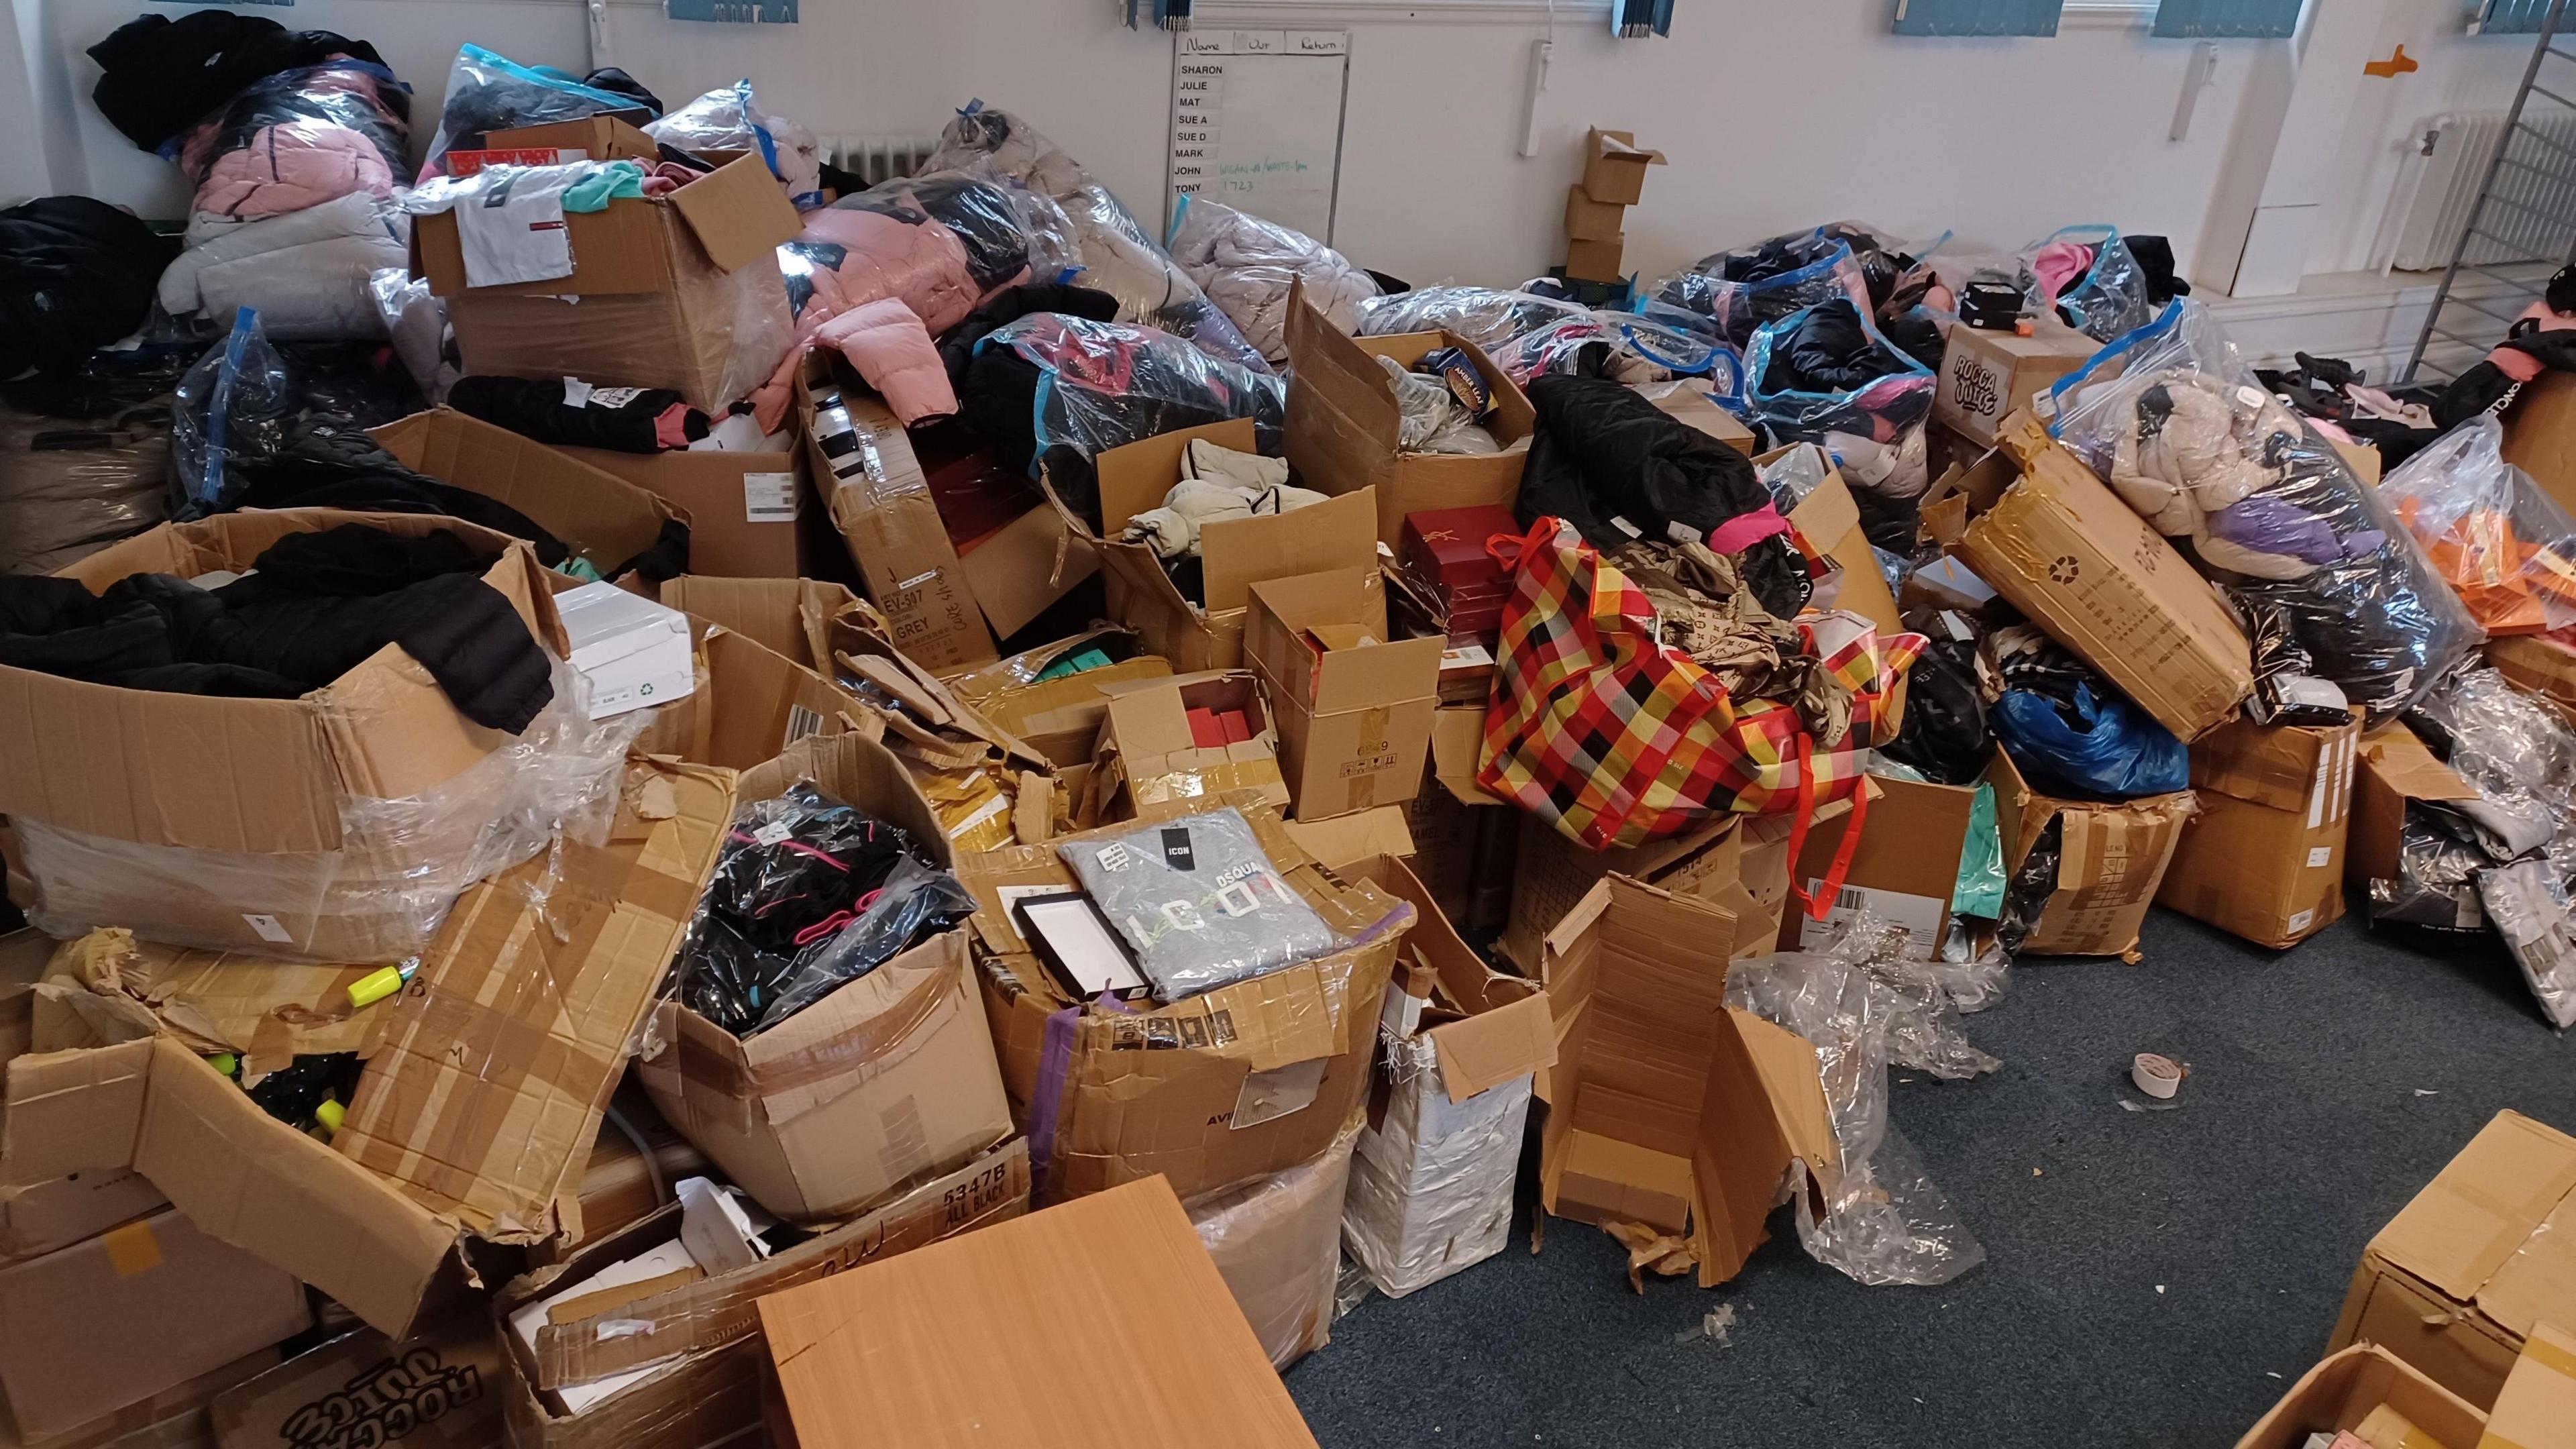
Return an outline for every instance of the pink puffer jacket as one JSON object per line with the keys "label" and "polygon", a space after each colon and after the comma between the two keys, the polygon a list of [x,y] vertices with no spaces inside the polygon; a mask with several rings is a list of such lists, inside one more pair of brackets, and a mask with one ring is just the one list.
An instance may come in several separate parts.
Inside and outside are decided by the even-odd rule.
{"label": "pink puffer jacket", "polygon": [[806,213],[804,230],[787,246],[810,260],[814,293],[800,313],[800,323],[817,326],[822,320],[881,298],[901,301],[934,335],[962,321],[980,299],[962,242],[947,227],[925,216],[916,222],[869,210],[837,206]]}
{"label": "pink puffer jacket", "polygon": [[920,318],[902,302],[889,298],[872,301],[830,319],[813,333],[813,344],[837,348],[907,427],[925,419],[953,414],[959,407],[941,358]]}
{"label": "pink puffer jacket", "polygon": [[193,200],[193,211],[243,221],[299,211],[361,191],[379,198],[391,196],[394,178],[381,153],[365,135],[326,120],[300,119],[260,128],[250,144],[215,157]]}

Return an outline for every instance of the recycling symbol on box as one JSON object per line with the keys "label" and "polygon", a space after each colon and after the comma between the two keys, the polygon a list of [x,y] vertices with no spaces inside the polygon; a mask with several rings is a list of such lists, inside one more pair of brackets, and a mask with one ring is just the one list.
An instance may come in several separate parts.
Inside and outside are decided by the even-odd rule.
{"label": "recycling symbol on box", "polygon": [[2052,560],[2049,569],[2049,577],[2052,582],[2062,585],[2072,584],[2079,576],[2078,560],[2073,555],[2062,555]]}

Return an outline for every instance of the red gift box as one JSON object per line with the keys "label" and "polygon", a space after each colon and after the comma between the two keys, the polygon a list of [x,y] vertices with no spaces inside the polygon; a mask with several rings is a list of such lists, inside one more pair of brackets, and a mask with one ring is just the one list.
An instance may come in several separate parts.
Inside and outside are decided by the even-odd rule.
{"label": "red gift box", "polygon": [[1471,610],[1488,597],[1498,603],[1509,591],[1504,569],[1487,551],[1488,540],[1497,535],[1518,536],[1521,532],[1510,509],[1497,505],[1480,505],[1470,507],[1422,511],[1406,516],[1402,553],[1405,570],[1442,598],[1453,614],[1463,605]]}

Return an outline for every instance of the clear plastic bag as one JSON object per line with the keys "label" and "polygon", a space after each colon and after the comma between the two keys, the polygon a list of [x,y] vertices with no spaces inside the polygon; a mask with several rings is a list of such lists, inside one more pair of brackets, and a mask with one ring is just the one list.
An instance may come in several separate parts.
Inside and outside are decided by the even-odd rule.
{"label": "clear plastic bag", "polygon": [[712,90],[641,128],[647,136],[688,151],[757,151],[800,211],[823,205],[819,143],[814,134],[792,120],[760,108],[748,77],[731,85]]}
{"label": "clear plastic bag", "polygon": [[1352,1176],[1355,1130],[1345,1130],[1319,1158],[1237,1188],[1195,1199],[1185,1206],[1198,1235],[1275,1369],[1282,1370],[1326,1344],[1336,1311],[1340,1272],[1340,1240],[1346,1192]]}
{"label": "clear plastic bag", "polygon": [[1604,374],[1629,383],[1653,382],[1671,377],[1722,374],[1710,391],[1725,398],[1741,392],[1740,361],[1731,349],[1697,334],[1637,314],[1596,310],[1585,317],[1566,317],[1509,341],[1491,353],[1492,360],[1523,387],[1538,375],[1579,373],[1587,350],[1597,347],[1606,351]]}
{"label": "clear plastic bag", "polygon": [[386,67],[345,57],[273,73],[239,92],[227,105],[177,141],[175,159],[195,192],[192,212],[246,220],[294,211],[358,190],[379,198],[390,196],[408,168],[408,90]]}
{"label": "clear plastic bag", "polygon": [[1850,242],[1822,228],[1787,234],[1735,250],[1713,254],[1652,284],[1646,293],[1654,301],[1708,318],[1718,338],[1740,350],[1748,348],[1758,328],[1837,297],[1866,310],[1871,306],[1868,277]]}
{"label": "clear plastic bag", "polygon": [[1177,200],[1164,243],[1176,262],[1236,325],[1250,345],[1272,363],[1285,363],[1287,303],[1292,285],[1302,281],[1304,298],[1342,332],[1356,332],[1362,303],[1381,294],[1376,280],[1332,248],[1297,231],[1201,197],[1183,195]]}
{"label": "clear plastic bag", "polygon": [[2053,309],[2069,323],[2099,342],[2108,343],[2153,320],[2157,314],[2146,275],[2114,226],[2070,226],[2060,230],[2024,249],[2019,257],[2022,284],[2036,310],[2045,314]]}
{"label": "clear plastic bag", "polygon": [[1160,1001],[1172,1002],[1330,953],[1341,944],[1331,928],[1277,871],[1240,812],[1229,807],[1156,823],[1124,836],[1067,842],[1057,847],[1101,911],[1120,932]]}
{"label": "clear plastic bag", "polygon": [[1446,330],[1471,342],[1490,356],[1507,344],[1556,322],[1589,320],[1590,310],[1576,303],[1521,291],[1506,291],[1476,286],[1444,285],[1383,296],[1361,303],[1358,336],[1385,336]]}
{"label": "clear plastic bag", "polygon": [[426,278],[415,279],[403,268],[385,268],[370,274],[369,293],[397,355],[431,407],[440,406],[460,371],[453,357],[444,302],[432,294]]}
{"label": "clear plastic bag", "polygon": [[284,425],[299,404],[297,390],[282,355],[268,342],[254,308],[241,307],[228,336],[213,346],[183,377],[175,394],[171,436],[173,492],[181,506],[173,511],[190,518],[220,509],[228,490],[228,469],[235,461],[272,456],[284,437]]}
{"label": "clear plastic bag", "polygon": [[943,129],[940,145],[924,163],[924,170],[957,170],[1012,179],[1042,194],[1059,197],[1094,180],[1084,167],[1016,114],[988,107],[978,98],[956,112]]}
{"label": "clear plastic bag", "polygon": [[165,397],[128,403],[101,417],[63,418],[0,408],[0,573],[51,573],[113,542],[158,524],[166,515],[170,457],[171,402]]}
{"label": "clear plastic bag", "polygon": [[2198,303],[2184,298],[2053,386],[2053,431],[2159,531],[2185,541],[2202,566],[2250,598],[2279,606],[2318,672],[2378,721],[2403,710],[2483,641],[2478,625],[2377,491],[2361,483],[2327,439],[2262,389],[2216,320]]}
{"label": "clear plastic bag", "polygon": [[[1928,415],[1937,383],[1935,373],[1887,341],[1861,307],[1839,299],[1791,315],[1756,329],[1746,354],[1745,371],[1751,415],[1769,431],[1775,443],[1818,440],[1836,432],[1882,443],[1895,442]],[[1798,365],[1803,351],[1825,329],[1841,332],[1856,325],[1859,350],[1844,357],[1847,364],[1875,375],[1855,386],[1822,386]]]}
{"label": "clear plastic bag", "polygon": [[461,46],[448,76],[439,124],[431,142],[419,179],[446,174],[445,158],[450,149],[483,149],[490,133],[580,119],[595,115],[643,108],[637,97],[595,88],[565,76],[522,65],[470,42]]}
{"label": "clear plastic bag", "polygon": [[1283,442],[1286,384],[1278,375],[1231,366],[1156,328],[1124,323],[1099,323],[1058,313],[1036,313],[1015,320],[989,334],[979,347],[1007,347],[1042,370],[1033,422],[1038,456],[1052,446],[1067,446],[1085,457],[1182,427],[1235,418],[1253,419],[1263,453],[1276,456]]}
{"label": "clear plastic bag", "polygon": [[2543,632],[2576,626],[2576,522],[2525,473],[2503,459],[2504,425],[2494,413],[2484,413],[2433,441],[2382,480],[2378,491],[2489,635]]}

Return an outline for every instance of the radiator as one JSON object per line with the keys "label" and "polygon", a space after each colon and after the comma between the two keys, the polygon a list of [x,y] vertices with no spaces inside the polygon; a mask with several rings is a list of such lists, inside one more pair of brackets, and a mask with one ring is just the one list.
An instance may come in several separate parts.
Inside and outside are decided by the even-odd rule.
{"label": "radiator", "polygon": [[[2496,178],[2496,200],[2487,205],[2463,260],[2488,266],[2537,261],[2565,261],[2576,238],[2576,112],[2527,107],[2521,125],[2533,134],[2517,133]],[[2445,113],[2428,120],[2420,131],[2421,145],[2401,174],[2392,204],[2396,211],[2395,241],[2389,264],[2401,270],[2438,270],[2448,266],[2506,130],[2505,111]]]}
{"label": "radiator", "polygon": [[915,175],[940,143],[937,137],[833,136],[821,137],[821,159],[844,170],[855,173],[872,186],[894,178]]}

